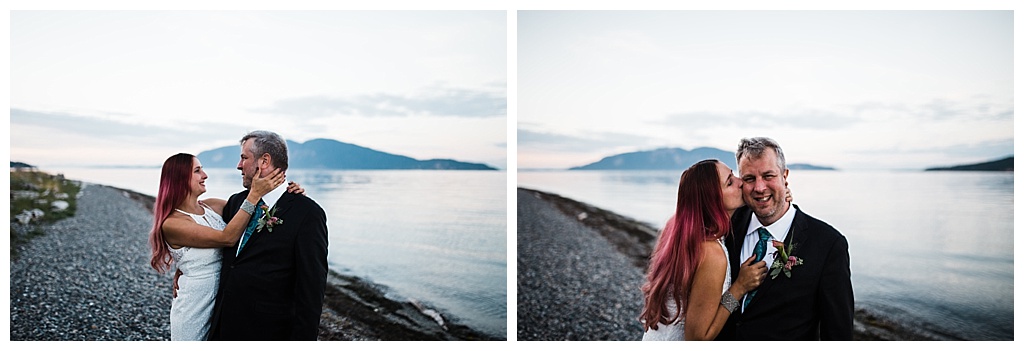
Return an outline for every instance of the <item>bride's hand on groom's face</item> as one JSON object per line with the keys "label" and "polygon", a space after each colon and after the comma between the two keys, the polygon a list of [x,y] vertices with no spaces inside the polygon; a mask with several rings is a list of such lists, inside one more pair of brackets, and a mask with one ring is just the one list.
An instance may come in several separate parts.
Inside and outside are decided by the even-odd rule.
{"label": "bride's hand on groom's face", "polygon": [[258,167],[253,178],[253,182],[252,191],[264,195],[268,193],[284,182],[285,174],[278,168],[276,168],[265,177],[261,177],[261,171]]}

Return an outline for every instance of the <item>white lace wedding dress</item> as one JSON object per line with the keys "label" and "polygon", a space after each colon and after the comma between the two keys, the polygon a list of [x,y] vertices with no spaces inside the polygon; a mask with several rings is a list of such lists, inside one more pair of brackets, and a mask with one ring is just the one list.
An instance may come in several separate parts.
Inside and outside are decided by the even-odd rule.
{"label": "white lace wedding dress", "polygon": [[[659,323],[658,330],[650,329],[645,332],[642,339],[644,341],[680,341],[685,340],[684,323],[685,317],[680,319],[672,325],[666,325]],[[723,241],[719,238],[718,243],[721,245],[727,260],[727,268],[725,272],[725,278],[722,290],[723,294],[731,285],[731,263],[728,263],[728,251]],[[670,295],[666,302],[667,310],[671,313],[675,313],[676,305]]]}
{"label": "white lace wedding dress", "polygon": [[[177,297],[172,300],[170,319],[171,340],[205,340],[210,327],[210,318],[212,314],[219,281],[219,276],[221,268],[221,250],[216,248],[198,248],[184,247],[177,249],[169,247],[174,261],[182,273],[178,280]],[[223,230],[226,225],[221,216],[211,209],[204,207],[204,214],[200,215],[178,211],[189,216],[199,224],[219,230]]]}

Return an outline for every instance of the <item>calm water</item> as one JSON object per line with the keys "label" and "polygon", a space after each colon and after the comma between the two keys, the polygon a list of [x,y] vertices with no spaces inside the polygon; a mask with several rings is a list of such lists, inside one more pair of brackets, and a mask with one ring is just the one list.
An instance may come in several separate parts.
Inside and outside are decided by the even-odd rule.
{"label": "calm water", "polygon": [[[805,212],[834,226],[848,238],[850,245],[852,277],[857,307],[871,310],[929,332],[971,340],[1013,340],[1014,305],[1013,294],[1014,273],[1013,210],[1014,181],[1012,172],[867,172],[791,171],[789,181],[795,203]],[[644,221],[660,229],[673,212],[680,171],[518,171],[518,186],[555,193]]]}
{"label": "calm water", "polygon": [[[310,196],[322,206],[327,214],[329,231],[329,266],[336,272],[357,276],[387,287],[389,297],[402,300],[414,299],[441,312],[446,318],[505,339],[507,326],[506,232],[507,226],[506,173],[502,171],[349,171],[289,170],[289,179],[299,182]],[[69,178],[110,185],[153,195],[158,190],[159,169],[42,169],[49,172],[62,173]],[[225,198],[242,189],[240,172],[233,169],[208,169],[207,192],[203,197]]]}

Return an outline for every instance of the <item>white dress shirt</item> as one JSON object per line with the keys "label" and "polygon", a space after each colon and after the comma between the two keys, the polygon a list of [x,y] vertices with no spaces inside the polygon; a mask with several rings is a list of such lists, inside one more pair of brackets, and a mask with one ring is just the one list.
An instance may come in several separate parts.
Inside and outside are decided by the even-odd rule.
{"label": "white dress shirt", "polygon": [[268,209],[272,209],[280,198],[286,191],[288,186],[288,182],[286,178],[283,183],[262,197],[263,200],[268,207]]}
{"label": "white dress shirt", "polygon": [[[748,227],[740,252],[741,255],[739,259],[740,265],[753,255],[754,248],[760,239],[757,233],[757,229],[764,227],[769,231],[775,241],[785,242],[795,217],[795,211],[794,207],[791,202],[786,211],[780,219],[773,223],[767,226],[762,225],[754,213],[751,214],[752,218]],[[771,263],[773,260],[773,254],[778,250],[769,242],[764,256],[762,261],[766,261],[770,272]],[[741,307],[741,311],[746,309]]]}
{"label": "white dress shirt", "polygon": [[[791,203],[789,207],[779,220],[767,226],[762,225],[754,213],[751,214],[752,218],[748,227],[741,250],[740,263],[744,262],[748,258],[753,255],[754,248],[759,239],[757,232],[757,228],[765,227],[771,234],[774,240],[780,241],[784,242],[787,237],[795,217],[795,211]],[[771,260],[771,256],[776,250],[769,241],[763,260]]]}

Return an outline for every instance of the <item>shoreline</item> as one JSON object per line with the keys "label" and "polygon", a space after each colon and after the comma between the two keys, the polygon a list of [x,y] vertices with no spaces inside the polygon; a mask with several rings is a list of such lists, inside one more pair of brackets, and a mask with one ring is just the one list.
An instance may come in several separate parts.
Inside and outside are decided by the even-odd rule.
{"label": "shoreline", "polygon": [[[318,339],[324,341],[421,341],[448,340],[506,340],[504,336],[500,337],[489,335],[466,326],[452,323],[445,318],[441,324],[430,316],[438,313],[415,302],[392,300],[386,297],[387,288],[365,280],[359,277],[345,275],[329,270]],[[94,186],[101,186],[116,190],[126,198],[139,204],[152,213],[155,201],[155,197],[130,190],[102,184],[82,182]]]}
{"label": "shoreline", "polygon": [[[596,231],[636,267],[646,271],[646,266],[657,239],[658,230],[645,223],[600,208],[551,193],[521,187],[517,187],[517,191],[525,191],[535,197],[551,204],[565,216]],[[946,335],[939,335],[905,326],[875,311],[855,307],[854,320],[854,341],[917,341],[940,340],[956,340],[956,338]]]}

